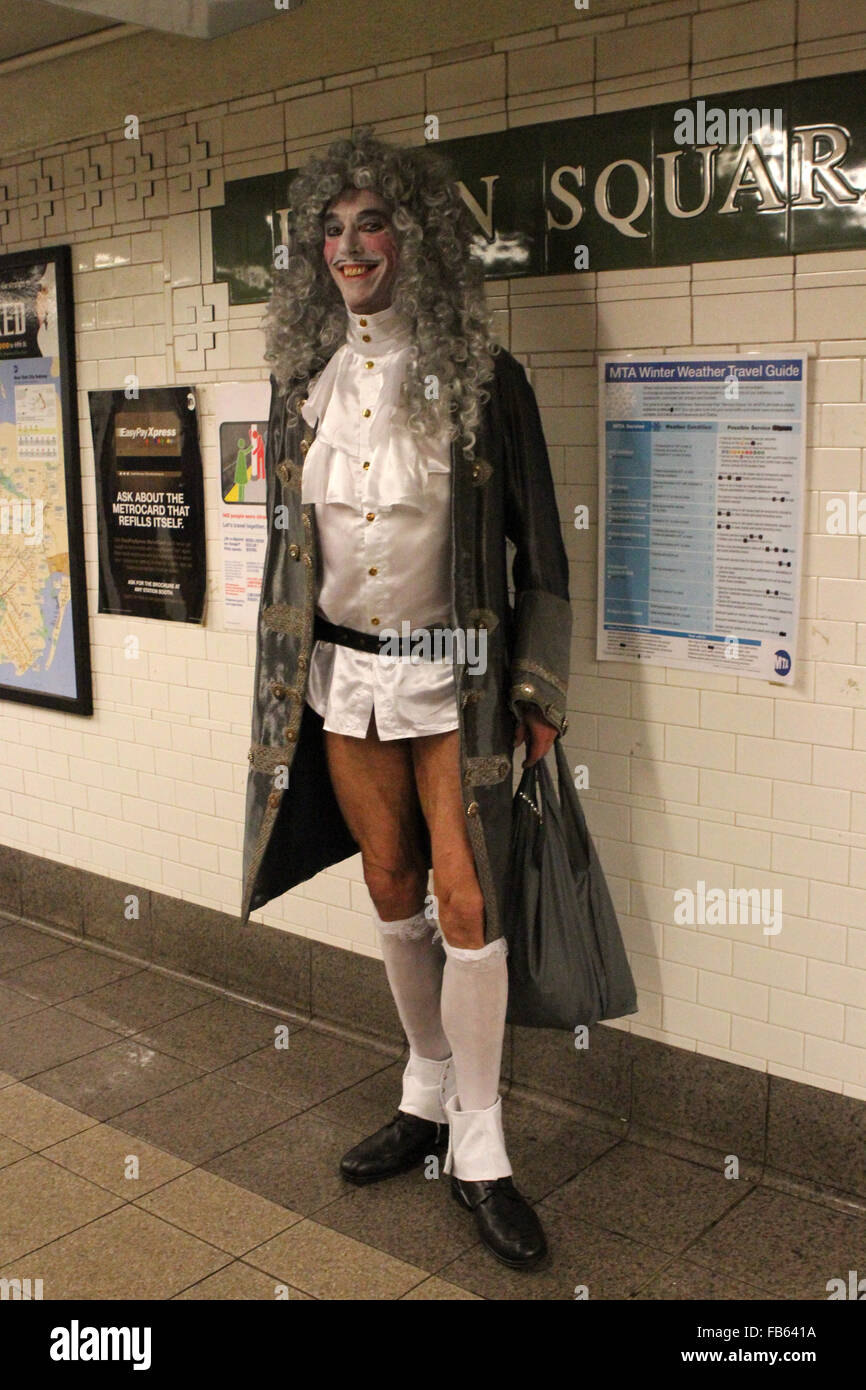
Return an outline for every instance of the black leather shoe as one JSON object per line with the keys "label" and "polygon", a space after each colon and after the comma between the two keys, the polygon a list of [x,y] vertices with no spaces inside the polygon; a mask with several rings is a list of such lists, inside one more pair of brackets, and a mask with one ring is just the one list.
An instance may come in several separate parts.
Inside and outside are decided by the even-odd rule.
{"label": "black leather shoe", "polygon": [[399,1174],[416,1166],[448,1142],[448,1126],[429,1121],[399,1110],[390,1122],[347,1152],[340,1161],[340,1169],[344,1177],[356,1184],[370,1183]]}
{"label": "black leather shoe", "polygon": [[473,1211],[481,1240],[493,1254],[504,1263],[515,1268],[524,1268],[536,1264],[547,1252],[546,1240],[537,1214],[515,1187],[510,1176],[494,1180],[472,1181],[461,1180],[452,1175],[451,1182],[452,1195],[463,1206]]}

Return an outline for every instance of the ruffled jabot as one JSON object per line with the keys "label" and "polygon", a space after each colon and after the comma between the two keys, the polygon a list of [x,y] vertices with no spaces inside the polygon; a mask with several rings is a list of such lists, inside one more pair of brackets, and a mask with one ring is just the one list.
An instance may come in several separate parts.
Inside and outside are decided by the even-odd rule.
{"label": "ruffled jabot", "polygon": [[[428,473],[449,473],[451,468],[450,442],[444,432],[436,439],[411,433],[405,408],[400,403],[400,390],[412,341],[411,329],[393,306],[374,314],[356,315],[347,310],[346,341],[339,347],[321,373],[311,383],[301,412],[306,422],[318,430],[304,460],[302,476],[302,502],[340,502],[355,506],[363,499],[365,505],[380,507],[402,504],[426,511],[428,503],[427,482]],[[362,372],[367,380],[379,381],[379,392],[372,407],[369,445],[374,466],[362,475],[359,464],[357,373]]]}

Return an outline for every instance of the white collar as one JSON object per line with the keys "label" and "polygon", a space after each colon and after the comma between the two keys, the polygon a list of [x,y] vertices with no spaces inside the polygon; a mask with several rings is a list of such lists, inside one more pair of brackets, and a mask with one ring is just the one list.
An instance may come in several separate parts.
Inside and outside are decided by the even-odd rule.
{"label": "white collar", "polygon": [[397,351],[409,345],[412,338],[411,327],[392,304],[379,312],[359,315],[347,309],[346,344],[351,351],[372,359]]}

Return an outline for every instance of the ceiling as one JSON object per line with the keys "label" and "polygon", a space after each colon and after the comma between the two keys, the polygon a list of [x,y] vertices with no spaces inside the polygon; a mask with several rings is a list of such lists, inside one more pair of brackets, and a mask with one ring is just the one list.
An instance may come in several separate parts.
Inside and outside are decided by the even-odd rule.
{"label": "ceiling", "polygon": [[304,0],[281,0],[279,6],[272,0],[52,0],[14,0],[13,4],[6,1],[0,5],[0,63],[28,57],[31,62],[44,50],[100,32],[108,36],[108,31],[126,26],[164,31],[199,39],[213,38],[272,17],[281,10],[297,9]]}

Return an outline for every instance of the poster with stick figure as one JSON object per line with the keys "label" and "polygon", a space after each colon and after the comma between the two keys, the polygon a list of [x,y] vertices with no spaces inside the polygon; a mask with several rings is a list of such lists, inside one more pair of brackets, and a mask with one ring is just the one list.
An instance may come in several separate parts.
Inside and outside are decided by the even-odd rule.
{"label": "poster with stick figure", "polygon": [[[218,470],[222,563],[222,625],[225,629],[255,631],[266,541],[266,488],[265,453],[270,402],[270,382],[254,382],[224,383],[202,387],[203,436],[206,441],[206,454]],[[217,597],[215,614],[221,610]]]}

